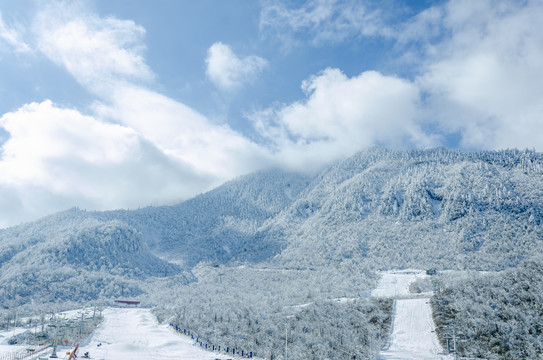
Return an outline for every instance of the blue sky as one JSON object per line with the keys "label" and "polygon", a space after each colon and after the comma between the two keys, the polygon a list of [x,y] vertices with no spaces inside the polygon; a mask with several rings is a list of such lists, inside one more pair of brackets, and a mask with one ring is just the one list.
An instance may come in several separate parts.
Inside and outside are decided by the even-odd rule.
{"label": "blue sky", "polygon": [[543,24],[542,1],[452,0],[444,1],[286,0],[213,0],[191,1],[97,0],[87,1],[16,0],[0,2],[0,227],[9,226],[74,206],[91,210],[126,208],[177,203],[240,175],[272,166],[310,173],[374,144],[394,148],[425,148],[439,146],[468,149],[532,148],[543,151]]}

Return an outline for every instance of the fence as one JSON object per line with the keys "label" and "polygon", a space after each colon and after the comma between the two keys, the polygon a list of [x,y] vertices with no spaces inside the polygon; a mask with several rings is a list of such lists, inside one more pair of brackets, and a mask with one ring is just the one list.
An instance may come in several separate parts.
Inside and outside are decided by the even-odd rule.
{"label": "fence", "polygon": [[[198,345],[203,348],[207,350],[221,352],[221,345],[210,344],[210,342],[201,339],[197,334],[172,323],[168,324],[173,328],[179,333],[186,336],[191,337],[191,339],[195,340]],[[237,349],[227,346],[226,347],[222,346],[222,350],[228,354],[230,354],[248,358],[253,358],[254,353],[252,351],[248,351]]]}
{"label": "fence", "polygon": [[42,346],[38,348],[33,351],[28,350],[30,349],[23,350],[19,350],[6,354],[0,355],[0,360],[19,360],[29,358],[46,350],[52,346],[48,344]]}

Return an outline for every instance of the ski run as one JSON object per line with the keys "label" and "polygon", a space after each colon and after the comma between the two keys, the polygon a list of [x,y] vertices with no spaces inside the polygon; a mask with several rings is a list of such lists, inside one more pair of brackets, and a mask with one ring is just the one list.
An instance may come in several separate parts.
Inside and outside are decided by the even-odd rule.
{"label": "ski run", "polygon": [[426,276],[423,271],[412,270],[394,271],[383,273],[378,287],[372,292],[372,296],[395,298],[393,321],[388,347],[380,353],[379,360],[452,360],[451,355],[445,355],[442,347],[436,335],[431,308],[429,301],[432,293],[412,294],[409,289],[410,284],[418,278]]}
{"label": "ski run", "polygon": [[[80,344],[77,354],[77,359],[81,358],[87,351],[91,359],[104,360],[162,360],[166,359],[201,360],[230,359],[237,357],[230,354],[222,354],[217,352],[207,351],[196,345],[193,340],[177,333],[167,324],[159,324],[150,309],[140,308],[107,308],[102,313],[104,320],[85,343]],[[10,358],[8,354],[24,351],[25,347],[8,346],[1,345],[0,350],[0,360],[6,359],[15,360],[23,357],[16,357]],[[59,359],[68,359],[74,347],[59,347],[56,352]],[[29,360],[37,360],[41,358],[49,358],[52,350],[23,358]],[[0,333],[0,341],[12,335],[12,330],[9,334]]]}
{"label": "ski run", "polygon": [[[79,359],[87,351],[92,359],[115,360],[133,359],[150,360],[178,359],[191,360],[208,360],[237,358],[233,355],[204,350],[188,337],[179,334],[167,324],[159,324],[149,308],[108,308],[103,311],[104,320],[85,343],[81,344],[77,353]],[[429,300],[432,293],[410,294],[409,285],[418,278],[426,276],[423,272],[415,270],[398,271],[381,273],[382,277],[377,288],[373,290],[371,296],[395,298],[393,321],[388,346],[379,354],[379,360],[452,360],[453,356],[445,355],[436,334]],[[8,331],[0,332],[0,359],[10,359],[10,354],[22,354],[25,350],[25,346],[9,346],[5,343],[9,337],[23,330],[21,328]],[[24,359],[35,360],[49,358],[50,349],[39,354],[29,355]],[[57,354],[60,359],[68,359],[73,348],[59,348]]]}

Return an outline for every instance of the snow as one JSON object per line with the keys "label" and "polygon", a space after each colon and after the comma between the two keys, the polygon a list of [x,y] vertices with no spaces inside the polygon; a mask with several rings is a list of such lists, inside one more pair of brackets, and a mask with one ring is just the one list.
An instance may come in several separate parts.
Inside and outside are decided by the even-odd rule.
{"label": "snow", "polygon": [[2,344],[4,345],[0,345],[0,358],[1,360],[1,356],[7,354],[18,351],[19,350],[23,350],[27,348],[26,346],[18,346],[10,345]]}
{"label": "snow", "polygon": [[449,360],[453,358],[448,355],[444,355],[442,347],[435,333],[435,327],[432,316],[432,310],[429,303],[430,294],[411,294],[409,288],[411,283],[418,278],[422,278],[427,276],[424,271],[411,269],[384,272],[376,289],[372,290],[372,296],[395,298],[394,309],[394,314],[388,348],[379,354],[379,360],[424,360],[428,359]]}
{"label": "snow", "polygon": [[395,306],[393,326],[389,342],[389,348],[381,352],[380,357],[381,360],[420,360],[433,359],[448,360],[453,358],[447,355],[443,355],[443,349],[437,338],[433,321],[431,309],[428,299],[422,298],[415,299],[400,299],[395,301]]}
{"label": "snow", "polygon": [[418,278],[421,278],[427,276],[424,272],[425,271],[409,269],[407,270],[398,270],[383,272],[379,283],[376,289],[373,290],[371,294],[374,297],[380,297],[397,298],[399,297],[414,296],[410,293],[409,288],[410,284]]}
{"label": "snow", "polygon": [[[230,354],[221,353],[204,350],[190,339],[177,333],[167,324],[159,324],[149,309],[139,308],[107,308],[102,311],[104,318],[102,323],[78,351],[79,356],[88,351],[93,359],[123,360],[130,359],[162,360],[166,359],[207,360],[235,358]],[[449,360],[453,358],[445,355],[436,335],[428,298],[412,298],[419,295],[409,293],[409,285],[418,278],[428,276],[421,270],[402,270],[383,273],[380,283],[372,293],[373,297],[390,297],[395,299],[394,317],[387,349],[382,351],[379,356],[380,360],[423,360],[428,359]],[[90,314],[91,309],[87,309],[61,314],[65,317],[78,317],[85,310]],[[0,355],[16,351],[18,347],[4,346],[0,348]],[[59,348],[58,353],[63,355],[73,349]],[[348,301],[352,299],[342,298],[336,301]],[[303,303],[300,307],[307,306]]]}
{"label": "snow", "polygon": [[15,328],[10,328],[8,331],[4,330],[0,331],[0,344],[6,345],[9,338],[25,332],[31,330],[30,328],[21,327],[17,327]]}
{"label": "snow", "polygon": [[20,334],[33,329],[34,328],[30,328],[19,326],[14,328],[13,327],[8,330],[0,330],[0,358],[1,360],[3,355],[14,353],[20,351],[26,350],[29,346],[21,345],[8,345],[8,340],[12,337],[16,335]]}
{"label": "snow", "polygon": [[139,359],[152,360],[176,359],[193,360],[211,360],[223,358],[234,358],[231,354],[222,356],[218,353],[204,350],[194,344],[192,340],[177,333],[167,324],[159,324],[149,309],[135,308],[108,308],[103,311],[104,321],[93,334],[88,343],[80,346],[79,356],[88,351],[93,359],[121,360],[130,359],[135,360]]}
{"label": "snow", "polygon": [[[197,360],[234,359],[239,357],[230,354],[207,351],[196,345],[194,341],[176,332],[167,324],[159,324],[150,309],[138,308],[106,308],[101,312],[105,319],[85,343],[81,344],[77,353],[79,358],[88,351],[92,359],[102,360],[119,360],[132,359],[159,360],[172,359]],[[4,355],[25,349],[29,346],[18,346],[0,345],[0,358]],[[73,347],[59,347],[56,352],[60,359],[69,357],[66,353],[72,351]],[[78,318],[83,310],[77,310],[70,312],[64,312],[61,316]],[[0,337],[10,338],[14,332],[12,328],[9,332],[0,332]],[[39,354],[43,357],[48,357],[52,350],[48,350],[45,354]],[[16,333],[27,329],[17,328]],[[91,314],[91,310],[85,310]],[[38,358],[37,354],[34,358]]]}

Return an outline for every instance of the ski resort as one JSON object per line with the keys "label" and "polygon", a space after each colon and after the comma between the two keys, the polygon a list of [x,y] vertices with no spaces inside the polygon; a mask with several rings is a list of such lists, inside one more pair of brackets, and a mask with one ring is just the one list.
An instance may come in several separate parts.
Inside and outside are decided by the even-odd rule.
{"label": "ski resort", "polygon": [[[0,359],[5,360],[57,358],[66,359],[85,358],[119,360],[128,358],[153,360],[172,359],[212,360],[231,358],[259,358],[251,352],[224,346],[208,344],[197,335],[172,324],[159,323],[150,309],[140,308],[127,308],[123,305],[133,306],[134,301],[115,300],[115,304],[122,305],[99,310],[102,321],[94,331],[74,341],[57,339],[53,339],[51,345],[47,340],[34,347],[29,344],[6,346],[16,335],[31,331],[28,327],[20,326],[0,333]],[[428,294],[411,293],[410,286],[415,280],[426,277],[425,272],[418,270],[402,270],[383,273],[377,288],[373,290],[371,297],[393,298],[395,302],[393,320],[387,347],[380,352],[379,359],[386,360],[432,359],[453,360],[452,356],[445,354],[436,336]],[[75,323],[90,313],[96,316],[96,309],[86,309],[57,314],[63,321]],[[288,342],[286,342],[284,357],[288,358]],[[57,330],[54,337],[61,336]]]}
{"label": "ski resort", "polygon": [[49,0],[4,0],[0,2],[0,360],[88,359],[263,360],[543,360],[543,0],[207,0],[203,1]]}

